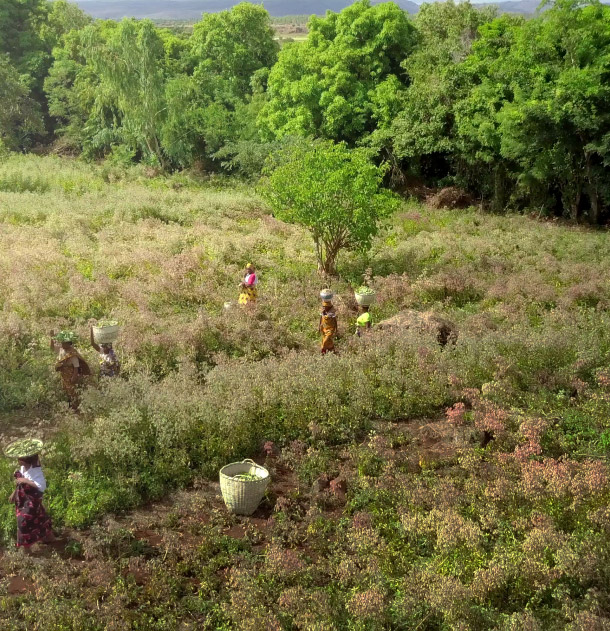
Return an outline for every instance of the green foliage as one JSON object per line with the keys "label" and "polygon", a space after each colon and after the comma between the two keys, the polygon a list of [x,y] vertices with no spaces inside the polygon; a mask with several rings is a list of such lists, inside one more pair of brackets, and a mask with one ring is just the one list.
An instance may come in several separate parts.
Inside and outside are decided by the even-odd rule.
{"label": "green foliage", "polygon": [[582,6],[568,1],[556,3],[537,19],[526,21],[501,18],[482,29],[482,36],[464,65],[467,79],[472,86],[464,101],[455,107],[460,152],[475,169],[470,177],[479,177],[481,161],[488,164],[489,177],[482,180],[487,193],[493,196],[497,208],[502,208],[511,194],[515,203],[537,208],[542,212],[562,214],[576,220],[584,213],[593,224],[599,221],[601,209],[608,194],[603,173],[606,160],[605,137],[609,129],[609,120],[602,105],[608,98],[604,77],[607,70],[607,51],[610,46],[607,7],[597,4]]}
{"label": "green foliage", "polygon": [[164,166],[166,161],[159,139],[159,129],[163,124],[166,110],[163,68],[165,53],[163,43],[151,21],[123,20],[109,35],[102,46],[97,38],[89,38],[87,54],[94,70],[100,78],[102,92],[107,90],[116,96],[118,108],[122,118],[122,132],[126,140],[141,152],[145,162]]}
{"label": "green foliage", "polygon": [[31,146],[33,139],[44,131],[43,123],[40,109],[38,105],[31,97],[31,92],[19,76],[17,71],[10,63],[7,56],[0,53],[0,143],[5,149],[14,150],[21,150]]}
{"label": "green foliage", "polygon": [[[389,123],[392,149],[397,158],[405,160],[411,173],[426,177],[435,177],[447,169],[446,160],[455,153],[454,108],[468,85],[460,78],[459,67],[470,55],[473,43],[477,40],[479,28],[493,18],[493,9],[478,10],[467,2],[457,4],[451,2],[424,4],[414,20],[417,32],[418,43],[411,55],[404,60],[403,66],[410,79],[410,85],[404,94],[399,113]],[[382,144],[386,137],[380,130],[377,134]]]}
{"label": "green foliage", "polygon": [[[404,201],[366,253],[345,251],[333,289],[340,325],[339,355],[321,357],[315,343],[320,286],[314,249],[303,228],[275,220],[247,187],[220,178],[192,179],[186,174],[154,175],[140,166],[118,167],[57,158],[11,155],[0,164],[0,182],[18,183],[0,191],[0,402],[5,440],[30,435],[44,436],[45,504],[68,545],[30,556],[14,551],[15,513],[8,501],[0,505],[0,534],[7,547],[0,561],[1,589],[25,591],[0,602],[0,627],[22,631],[32,628],[98,631],[105,628],[174,629],[187,623],[203,629],[296,629],[508,629],[603,629],[608,589],[608,534],[610,403],[610,340],[607,232],[502,215],[434,210]],[[125,377],[89,385],[83,390],[80,415],[68,412],[48,345],[48,328],[74,329],[84,339],[90,318],[111,315],[124,325],[117,347]],[[353,289],[369,267],[376,291],[375,322],[409,308],[455,322],[460,333],[455,343],[440,349],[434,329],[375,330],[358,340],[342,334],[354,324]],[[273,484],[255,519],[230,516],[223,508],[214,483],[221,465],[246,457],[261,458],[264,447]],[[253,260],[260,274],[260,305],[252,313],[222,306],[233,299],[245,260]],[[0,493],[7,498],[14,487],[14,462],[0,458]],[[363,156],[321,143],[321,155]],[[479,446],[484,430],[494,435],[485,448]],[[305,156],[305,143],[284,154]],[[94,364],[95,353],[83,345],[78,348]]]}
{"label": "green foliage", "polygon": [[275,168],[272,161],[269,166],[268,176],[263,183],[261,191],[280,219],[306,227],[311,233],[315,243],[319,270],[332,275],[336,274],[336,258],[341,249],[364,250],[368,249],[381,221],[388,218],[398,207],[398,199],[381,187],[385,166],[378,167],[371,163],[367,152],[360,150],[351,151],[344,145],[327,142],[310,149],[288,148],[279,158],[280,165]]}
{"label": "green foliage", "polygon": [[405,86],[405,76],[399,64],[413,50],[415,31],[406,14],[396,4],[389,2],[372,6],[368,0],[360,0],[338,14],[329,12],[325,18],[312,17],[308,25],[309,31],[306,42],[284,46],[269,78],[269,101],[263,108],[259,117],[259,123],[264,133],[272,139],[288,135],[316,135],[324,138],[356,144],[361,142],[391,115],[392,106],[387,101],[395,101]]}

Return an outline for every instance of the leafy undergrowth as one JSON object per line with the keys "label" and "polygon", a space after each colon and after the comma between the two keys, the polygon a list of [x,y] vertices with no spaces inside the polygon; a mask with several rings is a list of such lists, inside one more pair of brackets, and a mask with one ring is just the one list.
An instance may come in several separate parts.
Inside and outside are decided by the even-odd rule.
{"label": "leafy undergrowth", "polygon": [[217,483],[198,479],[193,490],[173,494],[163,502],[117,518],[107,518],[87,531],[64,530],[62,541],[50,547],[36,546],[32,556],[9,550],[0,561],[0,621],[15,631],[28,628],[96,630],[109,629],[397,629],[606,629],[609,546],[608,533],[609,474],[600,463],[549,460],[531,462],[525,454],[539,450],[548,430],[544,423],[520,422],[517,446],[497,437],[484,449],[477,445],[481,415],[498,422],[502,414],[483,405],[476,392],[469,404],[448,410],[446,418],[430,422],[378,423],[365,440],[336,448],[295,440],[281,450],[268,440],[258,460],[270,469],[273,483],[253,517],[232,516],[224,508]]}
{"label": "leafy undergrowth", "polygon": [[[8,550],[2,558],[1,626],[11,629],[89,630],[100,629],[402,629],[437,630],[606,629],[610,616],[608,459],[610,452],[610,301],[608,233],[514,217],[431,210],[406,202],[367,255],[347,254],[339,263],[340,280],[333,281],[340,324],[339,356],[320,356],[316,343],[320,281],[309,236],[274,219],[251,192],[222,181],[192,182],[184,175],[148,178],[141,169],[120,173],[56,159],[11,158],[0,170],[15,185],[0,193],[0,402],[3,441],[26,432],[47,437],[45,500],[56,525],[70,535],[57,552],[29,558],[13,551],[15,519],[11,505],[0,504],[0,531]],[[89,318],[118,318],[124,326],[118,348],[124,367],[123,377],[85,389],[79,416],[69,412],[59,387],[46,335],[49,329],[74,328],[85,338]],[[228,518],[208,483],[225,463],[256,455],[267,442],[278,484],[256,521]],[[433,334],[411,330],[377,330],[357,340],[352,335],[356,313],[352,290],[370,267],[378,300],[372,311],[375,322],[409,308],[454,321],[458,338],[442,349]],[[260,302],[252,313],[223,307],[235,297],[243,263],[253,260],[260,273]],[[0,496],[11,492],[13,462],[0,461]],[[162,501],[166,512],[126,513],[140,506]],[[414,419],[437,419],[419,429]]]}

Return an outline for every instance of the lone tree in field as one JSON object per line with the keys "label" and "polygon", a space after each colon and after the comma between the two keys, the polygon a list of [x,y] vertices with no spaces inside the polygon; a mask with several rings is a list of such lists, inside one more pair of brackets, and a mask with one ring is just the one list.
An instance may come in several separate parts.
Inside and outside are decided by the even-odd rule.
{"label": "lone tree in field", "polygon": [[262,194],[272,207],[277,217],[284,221],[305,226],[312,234],[315,244],[319,272],[335,276],[337,257],[341,249],[366,251],[370,247],[372,239],[377,233],[380,222],[391,215],[398,208],[399,200],[395,195],[381,187],[386,165],[377,166],[370,162],[367,151],[361,150],[350,150],[343,144],[324,142],[303,148],[298,146],[286,150],[268,165],[261,189]]}

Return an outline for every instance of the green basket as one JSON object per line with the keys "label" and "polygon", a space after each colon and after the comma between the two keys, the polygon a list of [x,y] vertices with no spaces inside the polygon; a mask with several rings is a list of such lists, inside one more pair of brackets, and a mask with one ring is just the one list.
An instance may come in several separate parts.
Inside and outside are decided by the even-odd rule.
{"label": "green basket", "polygon": [[[256,510],[264,495],[270,480],[269,471],[248,458],[240,462],[231,463],[225,466],[220,470],[220,486],[223,499],[228,509],[235,514],[250,515]],[[233,477],[240,474],[250,474],[258,476],[258,480],[240,480]]]}

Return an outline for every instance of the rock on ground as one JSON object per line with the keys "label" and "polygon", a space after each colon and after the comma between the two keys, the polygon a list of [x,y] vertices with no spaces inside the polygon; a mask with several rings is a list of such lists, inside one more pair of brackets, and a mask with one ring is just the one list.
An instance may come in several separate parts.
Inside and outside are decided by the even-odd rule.
{"label": "rock on ground", "polygon": [[428,204],[433,208],[437,209],[446,208],[450,209],[461,208],[467,208],[473,204],[473,199],[468,193],[457,187],[445,187],[427,199]]}
{"label": "rock on ground", "polygon": [[382,330],[389,330],[393,329],[400,330],[412,329],[424,333],[430,333],[434,335],[441,346],[445,346],[448,342],[455,343],[458,337],[458,331],[455,324],[431,312],[420,312],[412,310],[405,310],[396,315],[377,324],[375,328]]}

